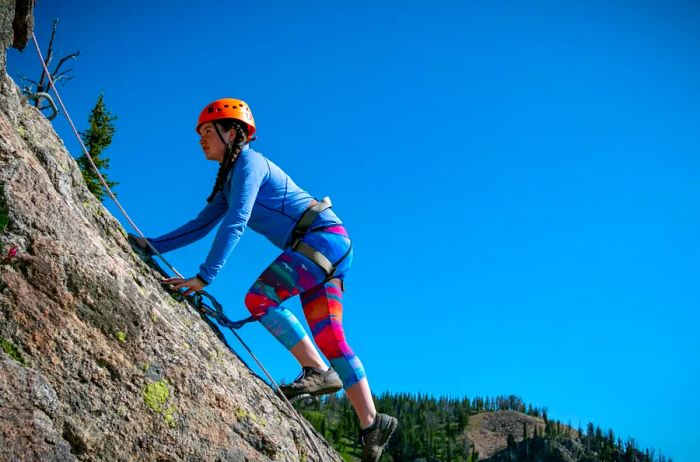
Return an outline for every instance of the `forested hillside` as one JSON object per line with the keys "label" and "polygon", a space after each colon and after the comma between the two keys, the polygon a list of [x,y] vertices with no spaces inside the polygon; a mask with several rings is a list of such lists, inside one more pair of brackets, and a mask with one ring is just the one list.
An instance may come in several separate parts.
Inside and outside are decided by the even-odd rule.
{"label": "forested hillside", "polygon": [[[672,460],[651,449],[640,449],[632,437],[624,440],[611,429],[604,430],[592,423],[586,423],[584,428],[570,422],[565,423],[548,418],[548,408],[525,403],[517,396],[461,398],[437,397],[422,395],[386,393],[376,398],[379,411],[398,416],[400,425],[381,461],[412,461],[469,462],[481,461],[504,462],[534,461],[667,462]],[[304,410],[304,414],[347,461],[357,460],[360,453],[357,420],[348,399],[344,396],[331,396]]]}

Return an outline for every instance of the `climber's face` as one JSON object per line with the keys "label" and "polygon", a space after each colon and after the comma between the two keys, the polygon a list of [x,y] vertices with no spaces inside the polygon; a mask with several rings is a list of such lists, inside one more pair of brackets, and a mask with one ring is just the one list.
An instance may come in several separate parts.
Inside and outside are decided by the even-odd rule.
{"label": "climber's face", "polygon": [[[224,143],[222,142],[221,137],[230,140],[231,133],[224,133],[220,127],[216,126],[211,122],[207,122],[201,126],[199,130],[200,136],[200,144],[204,152],[207,159],[219,162],[222,162],[224,157],[226,147]],[[221,138],[218,133],[217,130],[220,130]]]}

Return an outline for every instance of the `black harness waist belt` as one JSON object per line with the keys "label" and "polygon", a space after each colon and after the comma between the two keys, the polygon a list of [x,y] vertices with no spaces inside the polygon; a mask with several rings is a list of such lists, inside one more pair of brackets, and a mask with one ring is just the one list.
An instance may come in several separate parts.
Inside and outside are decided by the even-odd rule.
{"label": "black harness waist belt", "polygon": [[332,207],[331,201],[329,197],[324,197],[323,199],[307,209],[300,217],[291,235],[291,243],[289,247],[293,250],[298,252],[308,258],[325,271],[328,279],[333,278],[338,264],[343,261],[350,251],[350,250],[335,264],[319,251],[301,240],[302,237],[308,232],[310,227],[314,221],[323,211]]}

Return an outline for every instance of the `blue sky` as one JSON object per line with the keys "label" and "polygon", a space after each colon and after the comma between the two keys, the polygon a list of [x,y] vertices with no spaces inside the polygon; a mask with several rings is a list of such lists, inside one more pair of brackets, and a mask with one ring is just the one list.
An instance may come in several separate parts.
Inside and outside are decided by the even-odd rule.
{"label": "blue sky", "polygon": [[[249,102],[259,128],[255,145],[316,197],[330,195],[355,244],[355,261],[347,282],[345,322],[349,342],[365,364],[373,391],[424,392],[461,396],[516,394],[535,406],[547,406],[551,417],[577,425],[592,422],[684,462],[700,452],[697,391],[700,387],[699,245],[700,159],[700,10],[691,2],[413,2],[303,2],[209,2],[193,7],[191,2],[38,2],[35,33],[45,49],[52,19],[58,16],[57,56],[78,50],[82,53],[62,94],[75,120],[85,129],[88,113],[100,92],[117,119],[109,175],[123,204],[147,236],[161,235],[196,215],[211,190],[217,165],[204,159],[193,127],[203,105],[220,97],[238,97]],[[258,274],[279,252],[263,238],[248,231],[211,289],[234,319],[246,316],[242,298]],[[292,379],[298,371],[295,361],[262,327],[254,325],[241,332],[276,378]],[[208,251],[211,237],[167,256],[181,272],[192,276]],[[31,47],[23,53],[9,51],[9,75],[38,75],[39,64]],[[80,151],[62,118],[54,123],[74,156]],[[297,299],[289,304],[301,316]]]}

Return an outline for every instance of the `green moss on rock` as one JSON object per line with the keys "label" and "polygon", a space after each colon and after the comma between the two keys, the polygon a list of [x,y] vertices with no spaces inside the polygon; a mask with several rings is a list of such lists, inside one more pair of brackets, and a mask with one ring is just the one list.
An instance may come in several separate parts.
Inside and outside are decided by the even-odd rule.
{"label": "green moss on rock", "polygon": [[164,414],[164,420],[167,425],[172,428],[176,427],[175,416],[175,407],[171,405],[166,410]]}
{"label": "green moss on rock", "polygon": [[163,415],[163,420],[169,427],[174,428],[176,425],[175,413],[176,415],[176,408],[173,404],[166,407],[166,405],[170,397],[170,386],[165,378],[158,381],[147,385],[146,386],[143,391],[143,398],[146,405],[156,412]]}
{"label": "green moss on rock", "polygon": [[170,395],[170,390],[168,382],[164,379],[158,381],[147,385],[146,386],[143,391],[143,398],[145,403],[153,410],[158,413],[162,412],[165,405]]}
{"label": "green moss on rock", "polygon": [[10,342],[4,338],[0,336],[0,346],[6,354],[19,363],[24,365],[26,362],[22,356],[17,348]]}
{"label": "green moss on rock", "polygon": [[5,230],[9,221],[7,208],[1,197],[0,198],[0,233],[3,233]]}

